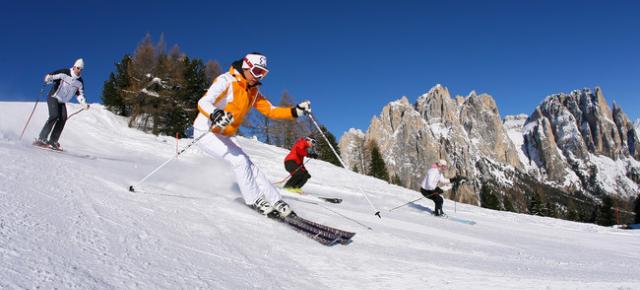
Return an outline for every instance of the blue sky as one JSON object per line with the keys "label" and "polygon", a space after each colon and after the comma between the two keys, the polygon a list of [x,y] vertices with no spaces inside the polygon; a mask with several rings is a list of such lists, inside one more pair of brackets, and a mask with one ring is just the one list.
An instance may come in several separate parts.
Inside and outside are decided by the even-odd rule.
{"label": "blue sky", "polygon": [[546,95],[586,87],[601,86],[609,102],[615,100],[633,120],[640,117],[640,19],[640,1],[389,1],[385,2],[367,1],[44,1],[20,1],[6,1],[0,14],[1,49],[0,58],[0,100],[35,100],[45,73],[59,68],[70,67],[77,57],[84,57],[86,65],[84,74],[87,96],[90,102],[99,102],[104,80],[125,53],[131,53],[147,32],[157,41],[162,32],[168,45],[178,44],[188,56],[216,60],[226,69],[232,61],[251,51],[260,51],[268,56],[271,72],[264,82],[263,91],[275,103],[285,89],[298,100],[310,99],[317,118],[338,137],[350,127],[366,130],[372,115],[378,115],[385,104],[406,95],[412,101],[438,83],[447,86],[452,94],[466,95],[472,90],[490,94],[496,99],[501,115],[524,113],[530,114]]}

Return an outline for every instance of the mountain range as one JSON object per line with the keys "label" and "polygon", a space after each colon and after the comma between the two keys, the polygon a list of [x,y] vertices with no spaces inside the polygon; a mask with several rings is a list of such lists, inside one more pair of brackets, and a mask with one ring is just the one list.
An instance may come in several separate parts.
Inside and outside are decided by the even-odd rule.
{"label": "mountain range", "polygon": [[492,96],[471,91],[467,96],[451,96],[447,87],[438,84],[412,102],[406,97],[387,103],[379,115],[373,117],[366,132],[352,128],[343,134],[339,143],[343,159],[349,168],[367,173],[367,146],[372,140],[378,144],[390,175],[398,178],[403,186],[417,190],[426,172],[437,159],[446,159],[451,165],[445,176],[463,175],[470,180],[458,189],[446,196],[457,201],[480,205],[489,198],[498,202],[497,208],[530,213],[532,201],[541,200],[558,211],[553,215],[581,220],[591,220],[604,197],[612,197],[620,208],[629,208],[638,193],[640,181],[640,140],[637,134],[638,121],[634,125],[615,101],[610,108],[601,89],[586,88],[548,96],[529,114],[501,117],[498,107]]}

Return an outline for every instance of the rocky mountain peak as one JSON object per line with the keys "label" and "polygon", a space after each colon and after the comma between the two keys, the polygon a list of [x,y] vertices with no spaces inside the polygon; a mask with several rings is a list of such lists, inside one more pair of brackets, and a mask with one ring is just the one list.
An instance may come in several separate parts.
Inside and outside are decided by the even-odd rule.
{"label": "rocky mountain peak", "polygon": [[[463,202],[478,204],[482,195],[493,192],[506,198],[513,198],[517,208],[526,210],[530,195],[549,195],[558,202],[566,202],[571,195],[595,199],[605,194],[617,194],[625,198],[635,194],[640,188],[640,143],[637,130],[618,104],[614,103],[610,108],[600,88],[591,89],[587,88],[549,95],[528,115],[506,116],[503,121],[494,98],[489,94],[472,91],[465,97],[457,95],[454,100],[445,86],[438,84],[419,97],[413,105],[406,96],[391,102],[382,108],[380,115],[374,116],[366,132],[351,129],[343,135],[339,143],[343,158],[350,168],[366,173],[368,160],[365,144],[375,141],[384,157],[390,176],[398,176],[403,186],[418,189],[424,175],[434,161],[445,158],[451,165],[445,176],[457,174],[469,177],[471,181],[462,186],[455,194],[450,192],[447,197]],[[640,127],[640,119],[635,126]]]}

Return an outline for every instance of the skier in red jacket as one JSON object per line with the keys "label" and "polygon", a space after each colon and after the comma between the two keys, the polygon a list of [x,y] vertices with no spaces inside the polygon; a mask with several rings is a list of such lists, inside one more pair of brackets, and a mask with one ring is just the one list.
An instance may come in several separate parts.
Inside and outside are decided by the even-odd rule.
{"label": "skier in red jacket", "polygon": [[305,156],[309,158],[318,158],[318,155],[315,150],[316,140],[310,137],[305,137],[298,140],[292,147],[290,152],[286,157],[284,162],[285,168],[290,174],[291,176],[284,186],[284,189],[291,191],[301,193],[301,188],[308,180],[311,176],[304,166],[303,160]]}

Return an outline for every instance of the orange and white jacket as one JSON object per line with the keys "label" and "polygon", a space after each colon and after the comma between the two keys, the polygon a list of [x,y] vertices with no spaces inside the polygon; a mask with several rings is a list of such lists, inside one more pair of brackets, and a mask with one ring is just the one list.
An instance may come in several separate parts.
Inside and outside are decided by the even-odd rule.
{"label": "orange and white jacket", "polygon": [[199,113],[193,124],[194,128],[199,130],[206,131],[211,127],[210,115],[216,109],[220,109],[232,113],[234,118],[232,123],[225,128],[222,133],[218,127],[212,128],[212,132],[227,136],[231,136],[235,135],[245,116],[249,112],[252,106],[265,116],[272,119],[294,119],[293,108],[289,107],[278,107],[274,106],[261,94],[256,86],[248,88],[247,82],[241,74],[232,66],[228,72],[217,77],[207,92],[198,102],[198,107]]}

